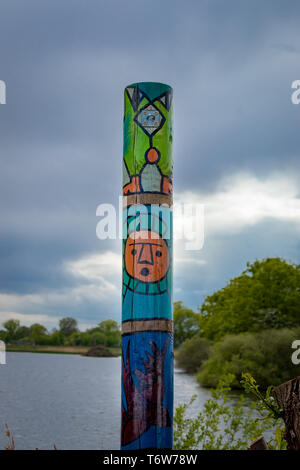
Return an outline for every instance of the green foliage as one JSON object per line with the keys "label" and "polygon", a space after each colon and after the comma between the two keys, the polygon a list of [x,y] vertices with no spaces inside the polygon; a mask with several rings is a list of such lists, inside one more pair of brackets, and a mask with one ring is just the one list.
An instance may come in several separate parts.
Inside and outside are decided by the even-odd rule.
{"label": "green foliage", "polygon": [[77,320],[71,317],[64,317],[66,318],[62,318],[59,322],[59,327],[60,331],[63,335],[67,337],[71,336],[74,332],[78,331],[77,322]]}
{"label": "green foliage", "polygon": [[17,331],[17,339],[20,340],[25,339],[29,336],[30,332],[30,327],[24,326],[25,325],[20,325]]}
{"label": "green foliage", "polygon": [[10,320],[4,323],[5,330],[0,330],[0,340],[9,341],[23,339],[35,345],[66,346],[96,346],[100,345],[110,347],[119,347],[121,343],[121,333],[119,323],[111,319],[100,322],[96,328],[89,329],[84,332],[80,332],[77,327],[77,320],[70,317],[64,317],[59,322],[59,330],[56,329],[50,334],[43,325],[36,323],[30,327],[20,326],[19,320]]}
{"label": "green foliage", "polygon": [[12,319],[3,323],[5,330],[1,330],[0,333],[0,339],[7,342],[20,340],[28,336],[30,331],[28,327],[24,326],[21,326],[19,320],[16,320]]}
{"label": "green foliage", "polygon": [[90,334],[90,345],[92,346],[101,345],[105,345],[106,343],[106,338],[105,334],[99,331],[100,332],[96,331]]}
{"label": "green foliage", "polygon": [[176,353],[176,362],[179,367],[184,369],[187,373],[196,373],[205,360],[207,360],[209,356],[209,351],[211,346],[210,341],[205,338],[202,338],[198,336],[193,336],[193,337],[183,342],[179,349]]}
{"label": "green foliage", "polygon": [[61,331],[56,330],[47,338],[47,342],[41,343],[50,345],[55,346],[63,345],[64,343],[64,337]]}
{"label": "green foliage", "polygon": [[118,332],[119,330],[119,325],[117,321],[110,319],[100,322],[98,325],[99,330],[103,332],[104,334],[108,334],[112,332]]}
{"label": "green foliage", "polygon": [[269,450],[285,450],[287,444],[284,438],[284,433],[285,429],[283,425],[283,410],[279,407],[272,394],[274,387],[272,384],[267,389],[265,393],[261,392],[257,383],[255,379],[248,373],[243,373],[241,383],[247,394],[253,394],[256,399],[256,408],[260,415],[262,419],[268,418],[272,420],[273,419],[276,425],[275,429],[275,433],[268,443]]}
{"label": "green foliage", "polygon": [[69,345],[74,346],[79,346],[81,343],[81,333],[79,332],[73,332],[69,338],[68,341],[69,341]]}
{"label": "green foliage", "polygon": [[20,323],[19,320],[18,320],[10,319],[12,320],[7,320],[3,325],[6,331],[6,341],[16,340],[19,339],[18,331],[20,327]]}
{"label": "green foliage", "polygon": [[268,416],[272,417],[277,420],[277,419],[282,418],[283,414],[282,410],[280,409],[273,396],[272,393],[274,386],[272,385],[269,386],[264,395],[260,390],[258,385],[255,379],[251,375],[251,374],[247,372],[242,374],[241,384],[246,392],[250,394],[253,394],[258,401],[257,409],[261,414],[267,410]]}
{"label": "green foliage", "polygon": [[79,344],[82,346],[91,346],[91,336],[89,332],[80,332],[79,335],[80,340]]}
{"label": "green foliage", "polygon": [[201,318],[200,317],[201,334],[209,339],[218,340],[228,333],[255,332],[270,328],[277,329],[288,327],[300,326],[300,266],[289,263],[279,258],[268,258],[261,261],[256,261],[252,264],[248,263],[247,268],[241,275],[231,280],[227,286],[206,298],[200,310]]}
{"label": "green foliage", "polygon": [[121,342],[121,335],[119,323],[114,320],[111,319],[100,322],[98,326],[99,332],[103,334],[105,337],[105,346],[112,347],[120,346]]}
{"label": "green foliage", "polygon": [[0,340],[5,341],[6,341],[7,335],[7,331],[3,330],[0,330]]}
{"label": "green foliage", "polygon": [[29,336],[28,338],[31,344],[43,344],[43,340],[45,341],[44,344],[48,343],[47,342],[47,338],[44,339],[44,337],[49,334],[47,330],[43,325],[36,323],[32,325],[31,326],[29,330]]}
{"label": "green foliage", "polygon": [[277,330],[266,330],[259,333],[246,333],[238,335],[227,335],[212,347],[210,357],[203,365],[197,375],[197,379],[203,386],[212,387],[216,387],[221,377],[225,374],[229,373],[233,374],[234,379],[232,384],[234,388],[240,388],[240,382],[243,373],[247,371],[254,376],[259,383],[265,388],[273,384],[277,385],[294,377],[300,374],[300,365],[294,365],[291,360],[291,356],[292,352],[291,345],[294,340],[300,338],[300,328],[296,328],[291,330],[287,329]]}
{"label": "green foliage", "polygon": [[196,313],[191,309],[186,308],[181,301],[176,301],[178,302],[174,302],[174,347],[176,348],[182,344],[185,340],[190,338],[196,334],[200,332],[199,325],[200,315]]}
{"label": "green foliage", "polygon": [[280,450],[286,447],[283,438],[284,429],[282,420],[261,409],[260,417],[257,414],[257,402],[252,402],[246,408],[245,403],[245,396],[241,394],[235,405],[231,401],[229,393],[231,389],[231,384],[234,379],[233,375],[229,374],[220,380],[216,390],[212,391],[212,396],[204,404],[203,408],[195,418],[188,417],[187,413],[196,396],[195,395],[188,404],[180,405],[176,410],[174,418],[174,449],[181,450],[190,450],[194,449],[211,450],[246,450],[250,442],[265,432],[272,434],[269,444],[270,448]]}

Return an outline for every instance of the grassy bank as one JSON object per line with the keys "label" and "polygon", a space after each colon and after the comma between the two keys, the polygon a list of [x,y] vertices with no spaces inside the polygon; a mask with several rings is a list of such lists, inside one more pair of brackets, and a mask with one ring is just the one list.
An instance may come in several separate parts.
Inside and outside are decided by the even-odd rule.
{"label": "grassy bank", "polygon": [[[85,354],[89,349],[89,347],[77,346],[44,346],[22,345],[7,345],[6,350],[8,352],[23,352],[36,353],[59,354],[80,354],[78,355]],[[109,350],[116,356],[121,356],[121,348],[115,347],[110,347]]]}

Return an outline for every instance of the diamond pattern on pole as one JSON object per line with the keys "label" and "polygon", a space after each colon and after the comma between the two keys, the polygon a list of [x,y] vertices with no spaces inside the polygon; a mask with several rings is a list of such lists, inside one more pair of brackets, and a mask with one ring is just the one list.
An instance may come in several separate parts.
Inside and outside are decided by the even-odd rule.
{"label": "diamond pattern on pole", "polygon": [[142,108],[136,116],[134,120],[142,129],[148,136],[152,136],[160,129],[161,129],[166,119],[165,118],[158,108],[156,108],[153,104],[149,104]]}

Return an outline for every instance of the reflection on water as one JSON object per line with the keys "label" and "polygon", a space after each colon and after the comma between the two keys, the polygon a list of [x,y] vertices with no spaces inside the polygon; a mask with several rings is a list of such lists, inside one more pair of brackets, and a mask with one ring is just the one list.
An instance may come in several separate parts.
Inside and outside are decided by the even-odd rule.
{"label": "reflection on water", "polygon": [[[0,365],[0,449],[7,443],[4,428],[6,422],[15,437],[17,449],[50,449],[55,442],[58,449],[119,449],[120,421],[120,373],[121,365],[120,358],[96,358],[73,355],[17,353],[7,353],[7,365]],[[209,391],[200,387],[194,378],[176,368],[175,373],[175,406],[190,399],[193,394],[198,395],[189,413],[195,414],[210,395]]]}

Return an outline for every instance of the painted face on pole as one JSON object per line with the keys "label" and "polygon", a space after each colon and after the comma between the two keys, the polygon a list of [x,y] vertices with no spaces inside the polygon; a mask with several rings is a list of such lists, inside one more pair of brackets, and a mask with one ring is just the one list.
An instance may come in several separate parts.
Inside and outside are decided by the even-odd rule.
{"label": "painted face on pole", "polygon": [[125,266],[127,271],[130,276],[143,282],[156,282],[161,280],[167,274],[169,266],[169,254],[168,247],[165,240],[160,235],[155,232],[149,231],[141,231],[139,232],[135,232],[129,236],[126,242],[125,253]]}

